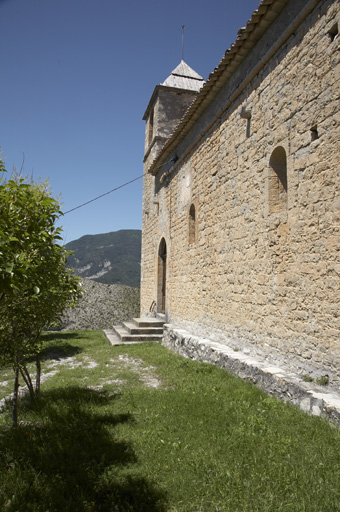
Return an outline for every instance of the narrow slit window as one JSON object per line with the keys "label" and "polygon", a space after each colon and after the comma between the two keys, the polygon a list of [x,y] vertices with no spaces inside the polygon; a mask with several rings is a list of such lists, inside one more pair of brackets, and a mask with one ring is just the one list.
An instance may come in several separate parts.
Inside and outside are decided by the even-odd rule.
{"label": "narrow slit window", "polygon": [[287,175],[287,162],[286,153],[283,147],[280,146],[275,149],[272,154],[269,163],[268,181],[269,213],[272,214],[277,214],[287,210],[287,203],[288,199],[287,194],[288,190]]}
{"label": "narrow slit window", "polygon": [[150,114],[149,120],[148,137],[148,145],[150,145],[153,139],[154,125],[154,111],[153,108]]}
{"label": "narrow slit window", "polygon": [[312,142],[318,139],[319,138],[318,129],[317,131],[317,127],[316,125],[312,127],[310,131],[311,131],[311,140]]}
{"label": "narrow slit window", "polygon": [[195,243],[196,239],[196,214],[195,205],[191,204],[189,211],[189,244],[191,244]]}
{"label": "narrow slit window", "polygon": [[332,26],[332,28],[328,31],[328,35],[330,39],[330,42],[333,42],[338,35],[338,25],[337,23]]}

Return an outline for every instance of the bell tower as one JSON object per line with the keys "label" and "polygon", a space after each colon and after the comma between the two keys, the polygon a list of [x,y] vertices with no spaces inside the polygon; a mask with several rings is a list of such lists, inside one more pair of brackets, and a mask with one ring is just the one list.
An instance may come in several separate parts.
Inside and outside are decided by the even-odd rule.
{"label": "bell tower", "polygon": [[[171,137],[185,113],[198,94],[204,83],[203,78],[199,75],[182,60],[163,83],[155,87],[143,118],[146,122],[145,129],[144,169],[143,188],[143,217],[142,240],[141,275],[141,316],[150,315],[156,311],[166,313],[167,309],[167,277],[168,267],[167,260],[168,238],[165,232],[160,246],[158,233],[162,231],[159,222],[162,211],[159,198],[155,197],[155,177],[149,171],[151,165],[160,153],[165,144]],[[158,261],[155,267],[155,257]]]}
{"label": "bell tower", "polygon": [[144,171],[147,172],[150,165],[176,128],[179,122],[197,95],[204,83],[204,79],[182,60],[178,66],[173,70],[168,78],[161,84],[156,86],[144,115],[142,119],[146,121],[145,135],[144,166]]}

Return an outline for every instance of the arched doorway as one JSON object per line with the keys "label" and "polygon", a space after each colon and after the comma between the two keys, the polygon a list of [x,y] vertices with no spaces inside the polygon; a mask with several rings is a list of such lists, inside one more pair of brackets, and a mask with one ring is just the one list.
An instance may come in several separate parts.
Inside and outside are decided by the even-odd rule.
{"label": "arched doorway", "polygon": [[166,270],[167,250],[166,243],[163,237],[159,245],[158,256],[158,277],[157,300],[157,312],[165,314],[166,294]]}

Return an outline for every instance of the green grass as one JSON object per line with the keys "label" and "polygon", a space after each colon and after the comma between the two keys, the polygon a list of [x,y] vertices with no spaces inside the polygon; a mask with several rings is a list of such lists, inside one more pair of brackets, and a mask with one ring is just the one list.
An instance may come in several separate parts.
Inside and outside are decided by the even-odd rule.
{"label": "green grass", "polygon": [[[242,381],[215,367],[182,358],[153,343],[120,347],[110,347],[99,331],[47,334],[43,366],[44,374],[59,369],[43,383],[41,399],[32,404],[26,396],[21,399],[19,414],[20,426],[17,430],[10,429],[10,409],[6,408],[0,416],[0,510],[12,512],[160,512],[164,511],[175,512],[340,512],[340,431],[321,418],[309,417],[298,410],[269,397],[250,384]],[[7,369],[0,371],[0,382],[13,379]],[[0,388],[0,399],[11,391],[12,382]]]}

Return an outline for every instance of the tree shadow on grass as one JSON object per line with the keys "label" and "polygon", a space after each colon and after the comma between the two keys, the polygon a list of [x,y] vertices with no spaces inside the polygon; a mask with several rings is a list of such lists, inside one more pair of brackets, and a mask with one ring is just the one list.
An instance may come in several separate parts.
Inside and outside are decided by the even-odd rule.
{"label": "tree shadow on grass", "polygon": [[44,333],[43,338],[42,337],[44,343],[43,348],[40,353],[41,359],[59,359],[73,356],[83,351],[81,347],[72,345],[69,341],[76,340],[82,338],[81,334],[78,332],[65,332],[61,333],[57,332],[52,332],[50,333]]}
{"label": "tree shadow on grass", "polygon": [[82,352],[84,350],[80,347],[74,346],[64,342],[62,343],[57,343],[53,346],[44,347],[40,353],[40,359],[43,361],[50,359],[58,360],[74,356]]}
{"label": "tree shadow on grass", "polygon": [[65,332],[61,331],[48,331],[43,334],[43,338],[45,342],[51,341],[55,341],[56,339],[61,340],[73,340],[78,339],[83,337],[81,333],[78,331]]}
{"label": "tree shadow on grass", "polygon": [[28,401],[21,406],[21,410],[29,417],[33,414],[36,419],[35,423],[22,424],[16,429],[0,429],[0,436],[0,510],[11,512],[150,512],[162,512],[166,511],[164,494],[138,472],[136,455],[128,442],[115,439],[114,428],[119,424],[133,421],[131,414],[111,414],[115,398],[105,393],[71,386],[70,388],[45,392],[36,403],[29,405]]}
{"label": "tree shadow on grass", "polygon": [[[66,342],[57,341],[53,344],[50,344],[44,347],[40,352],[40,361],[52,360],[50,359],[55,360],[59,361],[59,360],[75,356],[83,351],[82,347],[72,345]],[[27,359],[27,362],[35,362],[37,357],[33,356]]]}

